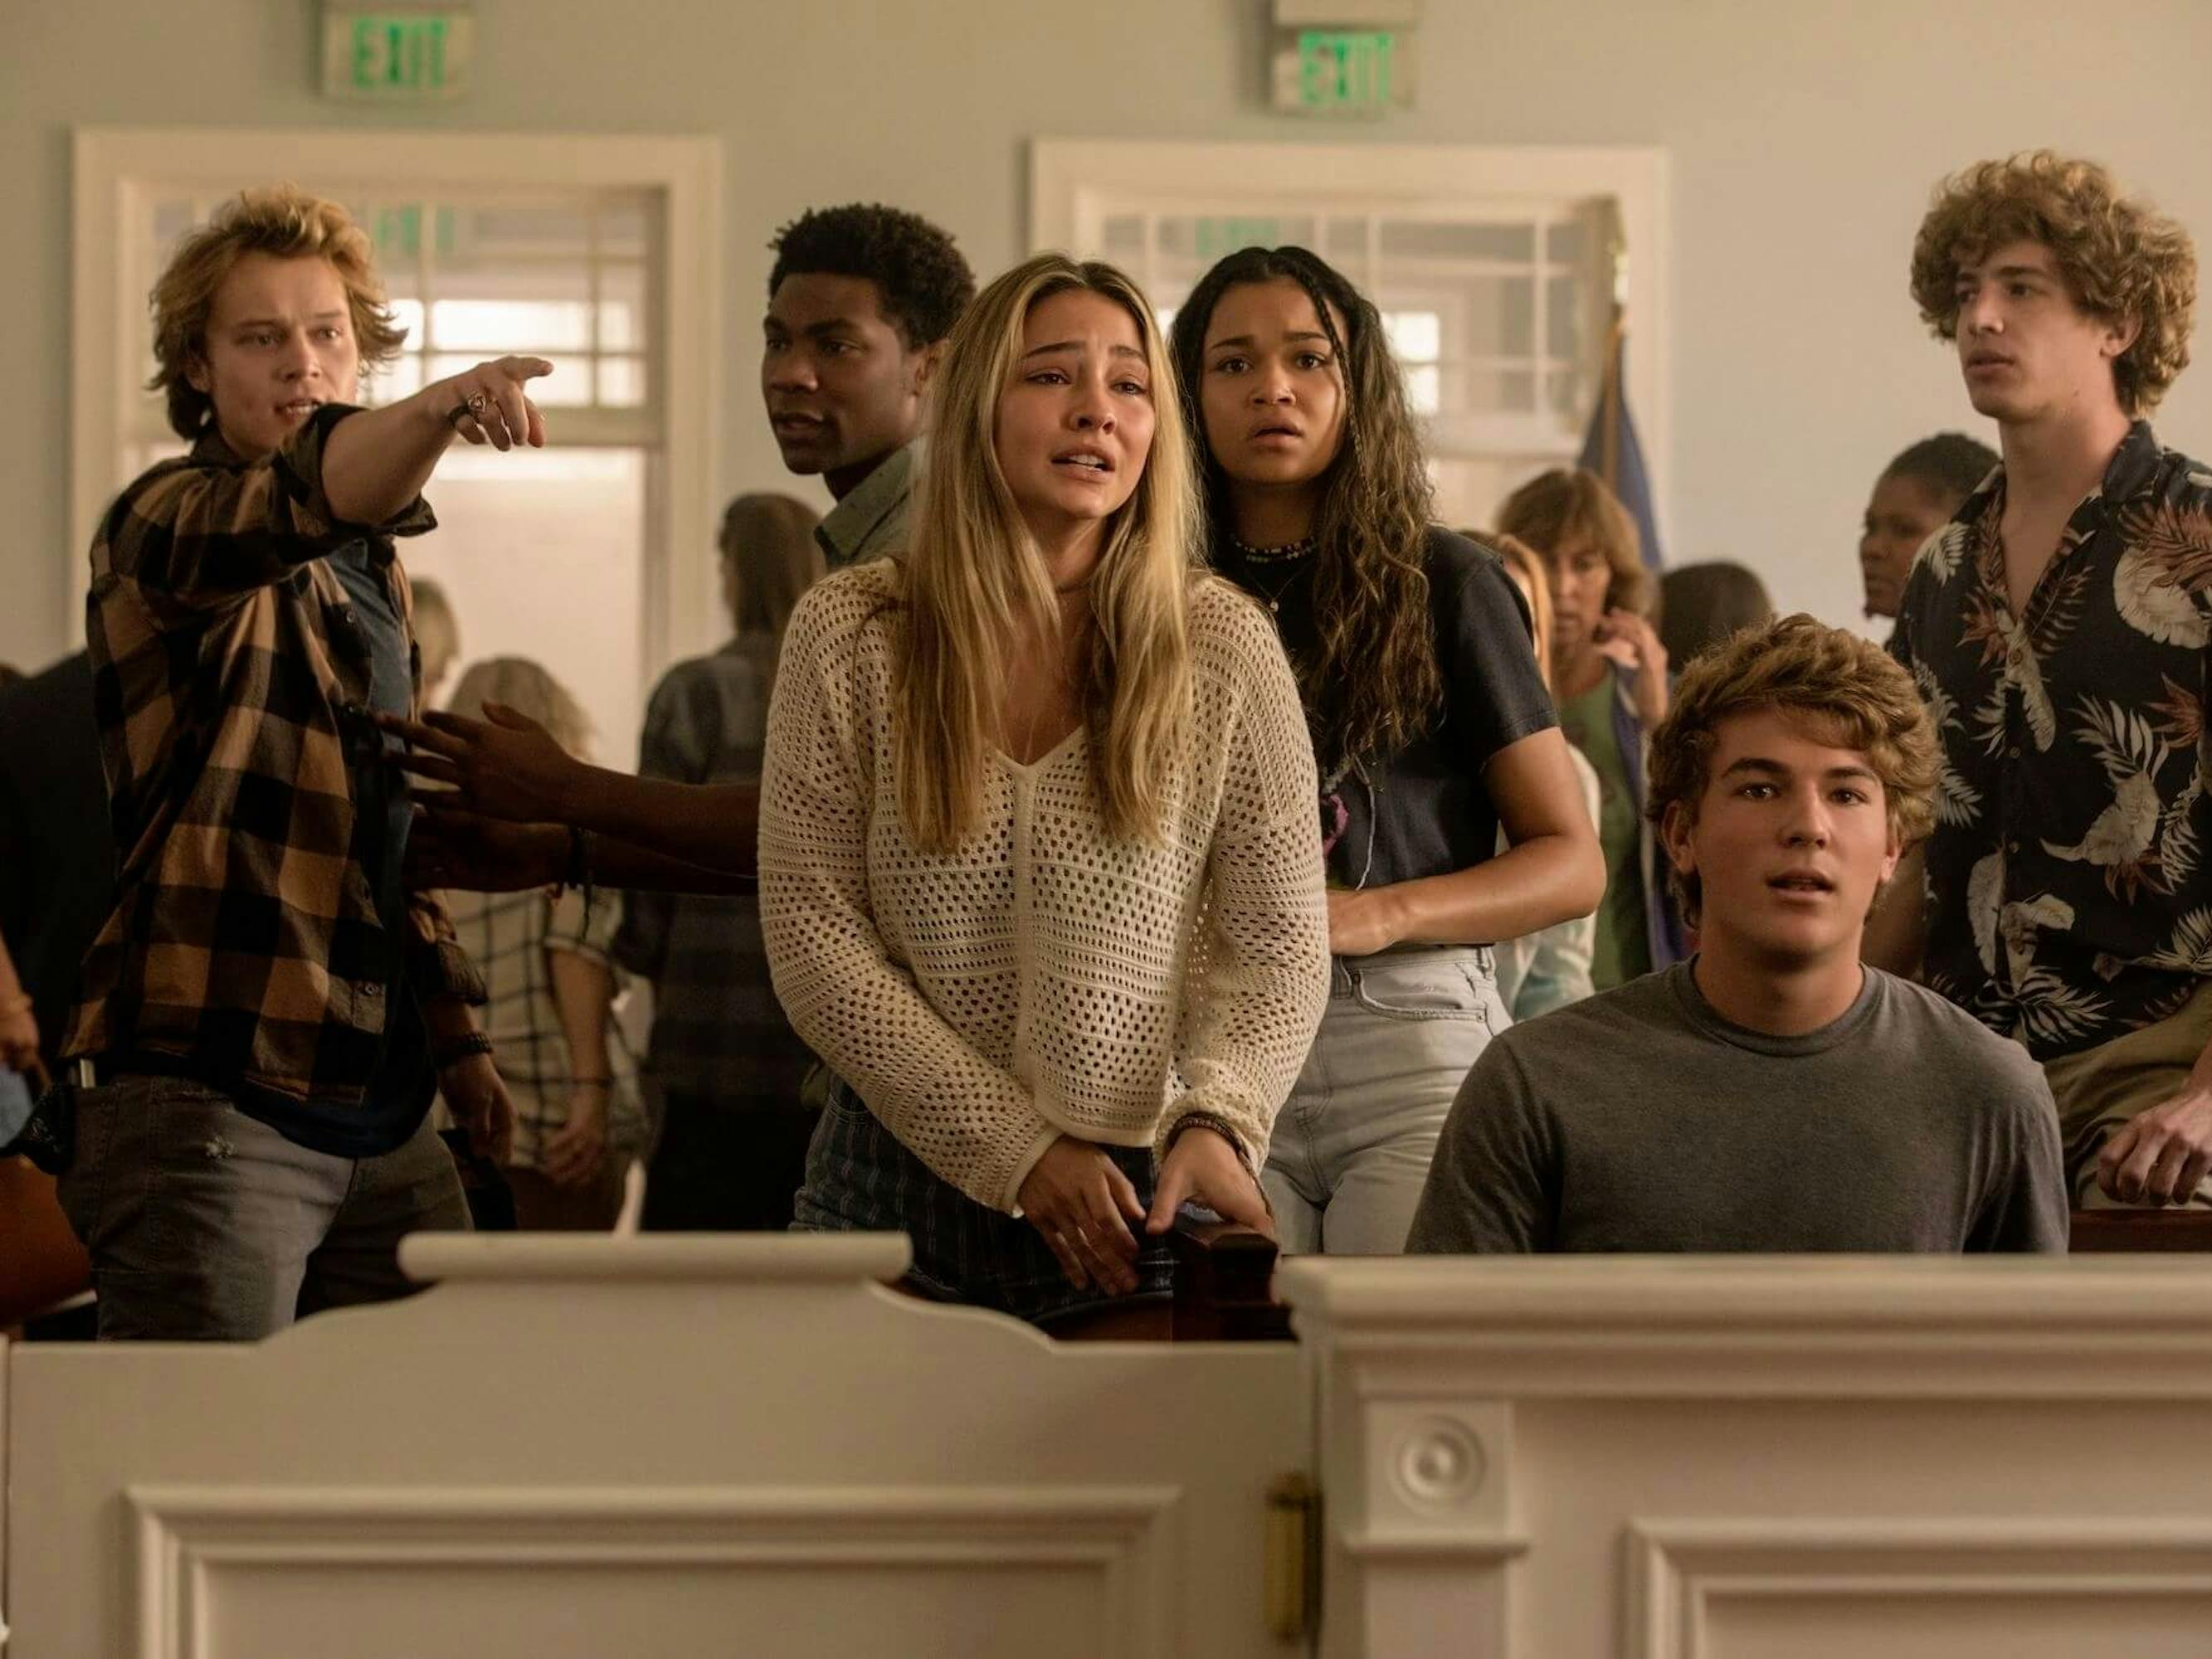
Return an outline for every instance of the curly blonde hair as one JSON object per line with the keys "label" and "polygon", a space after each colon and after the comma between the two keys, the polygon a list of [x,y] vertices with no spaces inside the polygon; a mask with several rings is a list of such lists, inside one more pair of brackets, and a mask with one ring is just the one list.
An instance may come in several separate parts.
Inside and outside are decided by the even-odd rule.
{"label": "curly blonde hair", "polygon": [[221,285],[242,256],[258,252],[282,258],[320,258],[329,261],[345,289],[361,366],[368,370],[392,360],[403,347],[406,332],[394,319],[373,265],[370,240],[342,205],[284,184],[243,191],[182,240],[150,293],[157,368],[146,387],[164,393],[170,427],[187,441],[197,438],[214,419],[212,399],[190,382],[190,372],[205,358],[207,325]]}
{"label": "curly blonde hair", "polygon": [[2152,411],[2188,362],[2197,267],[2191,240],[2179,222],[2123,194],[2112,173],[2097,163],[2041,150],[1977,164],[1940,183],[1915,240],[1910,288],[1924,321],[1945,341],[1956,338],[1958,273],[2010,241],[2032,240],[2050,248],[2073,300],[2087,313],[2109,323],[2133,318],[2140,323],[2136,338],[2114,362],[2114,380],[2121,408],[2131,417]]}
{"label": "curly blonde hair", "polygon": [[[1706,785],[1721,723],[1731,716],[1775,709],[1812,721],[1835,745],[1861,750],[1882,786],[1888,826],[1901,847],[1924,837],[1932,824],[1937,760],[1936,735],[1911,677],[1878,645],[1800,613],[1735,635],[1694,660],[1674,689],[1671,708],[1650,738],[1647,814],[1655,827],[1662,825],[1668,809],[1680,804],[1693,823]],[[1702,885],[1695,872],[1686,877],[1669,864],[1668,879],[1686,922],[1696,925]]]}

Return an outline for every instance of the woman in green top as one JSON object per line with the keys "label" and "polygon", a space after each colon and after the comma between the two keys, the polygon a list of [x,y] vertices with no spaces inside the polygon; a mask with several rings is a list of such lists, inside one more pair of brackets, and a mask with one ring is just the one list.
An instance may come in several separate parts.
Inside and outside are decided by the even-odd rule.
{"label": "woman in green top", "polygon": [[1652,584],[1640,561],[1636,527],[1617,499],[1595,474],[1580,468],[1548,471],[1513,493],[1500,508],[1498,530],[1524,541],[1544,558],[1553,599],[1553,690],[1563,731],[1595,770],[1601,787],[1600,838],[1607,871],[1607,895],[1599,908],[1591,977],[1599,992],[1674,962],[1685,954],[1682,931],[1668,900],[1652,829],[1645,819],[1644,745],[1668,708],[1667,654],[1645,614]]}

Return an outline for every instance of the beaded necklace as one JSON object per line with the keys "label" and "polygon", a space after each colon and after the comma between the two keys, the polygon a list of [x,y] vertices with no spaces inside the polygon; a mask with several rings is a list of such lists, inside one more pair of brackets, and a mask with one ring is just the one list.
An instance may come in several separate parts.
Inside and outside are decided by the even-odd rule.
{"label": "beaded necklace", "polygon": [[1280,599],[1304,567],[1304,562],[1316,550],[1316,542],[1313,537],[1276,547],[1259,548],[1249,545],[1232,535],[1230,538],[1232,548],[1242,562],[1253,568],[1283,570],[1284,574],[1270,590],[1256,580],[1257,568],[1252,573],[1255,579],[1251,584],[1273,615],[1279,615]]}

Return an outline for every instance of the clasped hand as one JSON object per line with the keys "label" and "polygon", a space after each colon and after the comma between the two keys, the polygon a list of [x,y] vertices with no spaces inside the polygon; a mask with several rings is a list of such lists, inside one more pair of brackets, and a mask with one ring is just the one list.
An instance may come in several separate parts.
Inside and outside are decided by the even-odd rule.
{"label": "clasped hand", "polygon": [[1139,1287],[1135,1267],[1140,1247],[1131,1224],[1140,1224],[1149,1236],[1164,1235],[1185,1200],[1201,1202],[1225,1218],[1273,1235],[1272,1218],[1256,1184],[1230,1142],[1210,1129],[1197,1126],[1179,1135],[1163,1162],[1150,1211],[1140,1202],[1133,1184],[1099,1146],[1063,1134],[1051,1143],[1024,1182],[1018,1196],[1023,1215],[1041,1234],[1072,1286],[1122,1297]]}

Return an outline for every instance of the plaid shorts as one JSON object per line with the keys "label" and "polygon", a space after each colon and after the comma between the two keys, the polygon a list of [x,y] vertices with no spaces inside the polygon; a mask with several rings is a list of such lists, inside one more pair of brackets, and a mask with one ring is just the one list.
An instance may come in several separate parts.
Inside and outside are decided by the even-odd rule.
{"label": "plaid shorts", "polygon": [[[938,1299],[994,1309],[1040,1326],[1083,1310],[1172,1294],[1172,1255],[1165,1243],[1138,1232],[1142,1249],[1134,1266],[1139,1285],[1130,1297],[1109,1297],[1071,1285],[1043,1238],[1030,1223],[979,1204],[933,1172],[880,1122],[848,1085],[833,1078],[826,1106],[811,1143],[793,1225],[795,1231],[903,1231],[913,1243],[909,1285]],[[1148,1148],[1101,1147],[1150,1205],[1155,1176]]]}

